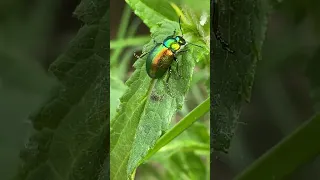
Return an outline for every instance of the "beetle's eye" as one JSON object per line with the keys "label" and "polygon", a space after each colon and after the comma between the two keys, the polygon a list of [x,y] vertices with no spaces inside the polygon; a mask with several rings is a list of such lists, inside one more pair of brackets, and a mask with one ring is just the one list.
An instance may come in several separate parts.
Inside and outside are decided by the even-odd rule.
{"label": "beetle's eye", "polygon": [[177,43],[173,43],[171,46],[172,49],[174,50],[178,50],[180,47],[181,46]]}

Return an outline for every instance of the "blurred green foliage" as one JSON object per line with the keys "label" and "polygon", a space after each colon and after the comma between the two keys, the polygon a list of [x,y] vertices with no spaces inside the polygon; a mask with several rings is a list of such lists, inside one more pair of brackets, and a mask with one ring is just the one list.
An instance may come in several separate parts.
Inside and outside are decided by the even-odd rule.
{"label": "blurred green foliage", "polygon": [[1,1],[0,4],[0,166],[2,167],[0,171],[1,179],[7,180],[13,177],[17,170],[20,162],[19,156],[19,152],[23,147],[29,136],[33,131],[32,126],[28,118],[29,114],[39,108],[47,97],[51,88],[57,83],[53,78],[49,77],[39,63],[41,59],[45,54],[44,47],[52,31],[51,27],[55,10],[59,3],[55,1],[36,1],[32,7],[26,9],[27,3],[24,1],[15,0],[17,1]]}
{"label": "blurred green foliage", "polygon": [[[51,65],[51,61],[46,59],[49,53],[53,53],[61,50],[59,46],[55,47],[53,41],[48,45],[49,40],[57,40],[62,37],[52,38],[55,29],[56,11],[63,1],[35,1],[29,5],[18,1],[14,4],[8,3],[9,8],[17,9],[3,19],[1,27],[0,59],[1,99],[1,119],[4,124],[1,128],[11,129],[10,133],[6,130],[2,131],[1,137],[12,139],[1,142],[1,159],[1,164],[4,168],[2,173],[1,179],[52,179],[96,179],[108,176],[107,147],[109,136],[109,118],[108,97],[109,92],[108,83],[109,34],[108,26],[109,14],[108,10],[109,2],[105,0],[101,1],[82,1],[75,11],[75,15],[83,22],[83,26],[65,51]],[[44,66],[50,63],[49,74],[38,64],[39,62]],[[68,17],[72,17],[72,12],[68,12]],[[51,46],[55,49],[45,49]],[[68,39],[64,41],[65,45],[69,40]]]}

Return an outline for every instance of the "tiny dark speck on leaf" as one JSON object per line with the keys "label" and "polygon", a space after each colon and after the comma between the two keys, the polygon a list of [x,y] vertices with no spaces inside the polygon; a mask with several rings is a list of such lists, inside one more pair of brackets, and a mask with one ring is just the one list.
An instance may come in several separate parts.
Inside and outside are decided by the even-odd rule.
{"label": "tiny dark speck on leaf", "polygon": [[159,95],[155,94],[151,94],[150,99],[154,101],[162,101],[163,97]]}

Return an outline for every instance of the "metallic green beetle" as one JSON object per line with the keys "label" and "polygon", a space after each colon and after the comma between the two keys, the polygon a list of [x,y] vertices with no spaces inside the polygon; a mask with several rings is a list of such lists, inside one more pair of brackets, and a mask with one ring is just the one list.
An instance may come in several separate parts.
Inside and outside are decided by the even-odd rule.
{"label": "metallic green beetle", "polygon": [[[175,31],[172,36],[168,36],[162,43],[157,43],[155,47],[150,51],[146,61],[146,70],[150,78],[157,79],[162,78],[167,71],[167,70],[171,71],[171,65],[173,61],[177,61],[176,54],[181,48],[182,46],[186,45],[186,43],[185,39],[181,36],[175,36]],[[170,75],[170,73],[168,77],[169,79]]]}
{"label": "metallic green beetle", "polygon": [[[182,47],[187,44],[187,43],[183,37],[183,33],[181,28],[180,17],[179,19],[179,23],[182,36],[175,36],[176,32],[174,30],[173,35],[169,36],[161,43],[154,42],[156,43],[156,44],[154,48],[149,52],[143,54],[139,56],[134,55],[138,58],[141,58],[147,54],[148,54],[146,62],[146,71],[150,78],[155,79],[159,79],[163,77],[168,70],[169,74],[166,81],[167,85],[171,74],[171,65],[173,61],[177,61],[176,53],[181,52],[185,52],[186,50],[185,51],[181,50]],[[178,65],[176,66],[177,70],[177,74],[178,72]],[[200,47],[202,47],[194,44],[193,45]]]}
{"label": "metallic green beetle", "polygon": [[[161,43],[156,43],[155,47],[149,52],[143,54],[139,56],[135,55],[136,58],[141,58],[147,54],[149,54],[146,61],[146,71],[150,78],[154,79],[158,79],[163,77],[168,70],[169,74],[166,81],[167,85],[171,74],[171,65],[173,61],[177,61],[176,53],[180,52],[184,52],[187,50],[179,50],[184,46],[187,44],[187,43],[183,37],[183,33],[181,28],[180,17],[179,20],[179,24],[182,36],[176,36],[174,31],[173,35],[169,36]],[[218,27],[218,11],[217,0],[213,0],[211,5],[213,9],[214,16],[212,28],[217,39],[221,44],[224,49],[231,53],[234,53],[234,51],[230,49],[228,44],[222,39],[221,34]],[[188,43],[202,48],[204,48],[200,46],[192,43]],[[178,72],[178,64],[177,67],[177,74]]]}

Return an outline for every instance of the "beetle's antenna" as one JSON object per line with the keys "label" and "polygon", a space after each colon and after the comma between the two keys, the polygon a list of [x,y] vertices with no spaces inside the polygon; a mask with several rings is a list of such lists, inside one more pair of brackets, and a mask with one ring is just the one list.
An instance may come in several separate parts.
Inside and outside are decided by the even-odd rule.
{"label": "beetle's antenna", "polygon": [[181,26],[181,14],[179,17],[179,25],[182,35],[183,38],[183,32]]}
{"label": "beetle's antenna", "polygon": [[[183,33],[181,25],[181,14],[179,17],[179,24],[182,35],[183,38]],[[187,43],[201,48],[205,49],[205,48],[199,45],[197,45],[189,42]]]}
{"label": "beetle's antenna", "polygon": [[199,45],[188,42],[188,44],[190,44],[201,48],[205,49],[205,48]]}

